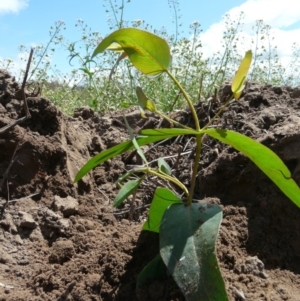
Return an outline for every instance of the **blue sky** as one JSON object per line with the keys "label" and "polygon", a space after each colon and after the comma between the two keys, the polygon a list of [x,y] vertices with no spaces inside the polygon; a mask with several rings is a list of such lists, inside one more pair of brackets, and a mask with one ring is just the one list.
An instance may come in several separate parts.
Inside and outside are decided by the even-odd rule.
{"label": "blue sky", "polygon": [[[35,43],[42,41],[47,41],[49,28],[58,20],[63,20],[67,26],[70,39],[74,36],[74,24],[77,19],[83,19],[90,27],[104,35],[109,34],[109,28],[106,20],[113,14],[104,12],[109,5],[109,1],[99,0],[89,0],[84,2],[81,0],[0,0],[0,35],[6,42],[0,46],[0,51],[5,55],[17,48],[20,44]],[[179,5],[181,20],[184,29],[188,30],[188,25],[194,21],[199,21],[205,30],[212,24],[219,21],[223,14],[231,8],[244,2],[241,0],[225,0],[212,1],[188,0],[188,5],[183,3],[187,1],[179,0]],[[174,30],[174,25],[172,22],[172,16],[173,12],[170,8],[167,0],[132,0],[129,3],[125,0],[124,19],[129,20],[142,19],[156,27],[166,26],[170,31]]]}
{"label": "blue sky", "polygon": [[[109,1],[99,0],[0,0],[0,58],[10,58],[15,61],[17,66],[21,64],[18,46],[22,44],[28,47],[41,43],[46,44],[49,40],[49,28],[55,21],[62,20],[66,23],[65,37],[70,41],[75,41],[80,38],[75,27],[76,20],[81,19],[94,31],[99,31],[102,36],[109,34],[108,18],[113,16],[105,11],[109,6]],[[202,39],[204,50],[208,55],[218,50],[225,24],[221,17],[228,13],[235,17],[242,10],[245,14],[245,30],[243,34],[248,40],[252,37],[251,28],[257,19],[262,19],[273,28],[274,39],[279,45],[278,49],[283,59],[287,60],[291,52],[292,41],[297,41],[300,34],[300,9],[299,0],[217,0],[213,1],[195,0],[178,0],[182,26],[184,33],[188,36],[189,25],[196,20],[200,23],[203,30]],[[128,4],[125,0],[124,19],[129,21],[141,19],[158,29],[165,26],[169,34],[175,33],[175,26],[172,21],[173,13],[169,6],[169,0],[131,0]],[[67,53],[63,52],[56,61],[57,67],[61,65],[63,70],[67,65]],[[117,0],[117,4],[122,2]]]}

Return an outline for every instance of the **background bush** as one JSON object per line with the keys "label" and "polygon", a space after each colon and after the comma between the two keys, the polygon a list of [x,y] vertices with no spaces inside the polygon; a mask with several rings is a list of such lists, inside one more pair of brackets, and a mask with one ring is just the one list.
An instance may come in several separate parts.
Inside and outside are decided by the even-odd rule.
{"label": "background bush", "polygon": [[[45,45],[41,44],[35,48],[34,57],[31,67],[30,79],[42,87],[42,95],[52,101],[66,113],[72,115],[75,108],[87,105],[102,113],[128,107],[137,102],[135,91],[136,84],[142,86],[147,96],[154,100],[159,108],[166,112],[173,108],[178,109],[184,105],[181,96],[168,78],[163,75],[155,78],[145,78],[133,68],[128,60],[123,60],[116,68],[110,81],[109,74],[117,59],[117,55],[108,52],[91,60],[91,56],[95,48],[103,38],[99,32],[93,30],[82,20],[77,20],[75,26],[80,37],[77,42],[70,42],[63,34],[66,24],[62,21],[56,22],[50,29],[50,35],[49,42]],[[174,17],[175,34],[170,36],[164,28],[155,29],[142,20],[130,21],[123,20],[124,1],[107,1],[107,10],[111,11],[114,17],[108,21],[111,30],[129,26],[148,30],[165,38],[171,47],[173,61],[171,71],[189,93],[194,102],[201,100],[206,100],[215,93],[224,81],[232,78],[245,51],[241,52],[239,45],[245,44],[243,36],[243,13],[235,20],[230,19],[229,15],[225,15],[224,19],[226,27],[221,43],[223,50],[213,54],[208,58],[204,58],[201,40],[201,25],[197,22],[191,23],[188,37],[182,37],[178,1],[169,1]],[[294,44],[291,62],[288,67],[281,64],[271,32],[271,28],[261,20],[258,20],[253,28],[254,38],[250,41],[254,56],[249,78],[262,84],[298,86],[300,83],[299,77],[300,49],[298,45]],[[51,62],[51,58],[59,46],[67,51],[67,58],[74,69],[67,73]],[[9,70],[13,68],[13,61],[9,59],[0,61],[0,67]],[[20,51],[25,55],[21,56],[27,61],[29,50],[21,44]],[[24,70],[21,70],[17,80],[22,81]]]}

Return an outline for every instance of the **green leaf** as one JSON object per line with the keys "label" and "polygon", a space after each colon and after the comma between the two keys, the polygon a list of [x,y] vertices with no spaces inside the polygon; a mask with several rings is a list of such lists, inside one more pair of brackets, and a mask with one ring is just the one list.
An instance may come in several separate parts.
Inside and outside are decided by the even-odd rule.
{"label": "green leaf", "polygon": [[[93,57],[99,53],[103,52],[106,49],[113,43],[117,43],[128,56],[133,65],[141,72],[148,75],[157,75],[168,69],[171,62],[171,56],[169,46],[165,40],[149,32],[134,28],[123,28],[112,33],[101,41],[93,53]],[[115,48],[120,51],[120,47],[109,47]]]}
{"label": "green leaf", "polygon": [[158,166],[160,171],[168,175],[171,175],[172,172],[170,167],[167,163],[163,158],[159,158],[158,161]]}
{"label": "green leaf", "polygon": [[131,172],[127,172],[120,177],[118,179],[116,183],[119,184],[125,180],[130,176],[133,174]]}
{"label": "green leaf", "polygon": [[166,267],[159,253],[158,255],[147,264],[140,273],[137,279],[137,283],[136,288],[137,290],[144,284],[149,280],[153,279],[157,279],[162,277],[166,275]]}
{"label": "green leaf", "polygon": [[230,145],[247,156],[251,160],[255,163],[257,167],[261,169],[277,186],[283,193],[299,207],[300,207],[300,189],[296,182],[291,178],[291,174],[288,168],[278,156],[271,150],[262,144],[246,136],[236,132],[227,130],[219,129],[209,129],[201,131],[217,139],[222,142]]}
{"label": "green leaf", "polygon": [[224,282],[220,271],[215,253],[215,245],[222,217],[222,213],[221,209],[218,205],[204,204],[197,204],[193,203],[189,207],[182,204],[174,204],[165,211],[160,228],[160,254],[168,270],[171,274],[187,300],[190,301],[228,301]]}
{"label": "green leaf", "polygon": [[115,199],[113,203],[113,206],[116,207],[118,206],[126,199],[132,194],[136,191],[142,181],[142,179],[137,179],[135,180],[131,180],[127,182],[126,183],[120,190]]}
{"label": "green leaf", "polygon": [[252,59],[252,54],[251,50],[250,50],[246,52],[245,56],[240,65],[238,69],[232,82],[232,86],[231,88],[234,95],[235,100],[239,99],[240,96],[244,87],[244,83],[250,67]]}
{"label": "green leaf", "polygon": [[142,88],[137,86],[136,89],[136,93],[138,98],[138,102],[141,109],[144,110],[148,110],[154,113],[156,112],[156,107],[154,102],[147,98],[147,97],[144,93],[142,89]]}
{"label": "green leaf", "polygon": [[105,49],[110,50],[111,50],[115,52],[119,52],[123,53],[123,49],[122,46],[117,43],[113,43]]}
{"label": "green leaf", "polygon": [[168,189],[164,188],[157,188],[154,195],[149,211],[148,219],[147,220],[144,224],[142,229],[145,230],[159,233],[159,229],[162,217],[166,209],[171,205],[175,203],[182,203],[182,200],[177,197],[173,192]]}
{"label": "green leaf", "polygon": [[180,135],[196,135],[200,133],[195,130],[191,129],[173,128],[163,128],[161,129],[149,129],[143,130],[139,133],[142,135],[150,137],[151,136],[164,136],[163,140],[164,139],[165,139]]}
{"label": "green leaf", "polygon": [[[119,144],[100,153],[93,157],[80,169],[75,178],[74,182],[77,182],[90,171],[97,166],[108,160],[117,156],[127,151],[134,149],[134,145],[131,140]],[[147,136],[137,137],[136,141],[140,147],[141,146],[156,142],[162,140],[176,136],[178,134],[172,132],[168,133],[160,133],[160,135],[154,135],[154,131],[151,136]]]}
{"label": "green leaf", "polygon": [[85,68],[80,68],[78,69],[84,72],[84,73],[88,75],[88,76],[90,80],[93,76],[95,72],[91,72],[89,69]]}
{"label": "green leaf", "polygon": [[132,142],[134,146],[137,151],[137,152],[145,164],[148,164],[147,160],[142,150],[137,142],[135,137],[126,118],[124,114],[123,117],[128,131]]}

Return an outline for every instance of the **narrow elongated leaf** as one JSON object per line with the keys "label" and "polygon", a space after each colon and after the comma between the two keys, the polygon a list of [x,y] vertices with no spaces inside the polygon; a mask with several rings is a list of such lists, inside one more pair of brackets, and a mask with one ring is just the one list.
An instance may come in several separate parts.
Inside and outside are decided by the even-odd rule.
{"label": "narrow elongated leaf", "polygon": [[163,158],[159,158],[158,161],[158,166],[160,171],[168,175],[171,175],[172,172],[170,167],[167,163]]}
{"label": "narrow elongated leaf", "polygon": [[203,130],[203,132],[217,139],[222,142],[230,145],[247,156],[250,159],[274,182],[283,193],[299,207],[300,207],[300,188],[291,177],[291,173],[287,167],[279,157],[271,150],[262,144],[246,136],[236,132],[227,130],[219,129],[209,129],[207,130]]}
{"label": "narrow elongated leaf", "polygon": [[199,134],[196,130],[190,129],[192,130],[187,129],[177,128],[163,128],[161,129],[149,129],[143,130],[139,133],[142,135],[150,137],[151,136],[169,136],[171,137],[181,135],[195,135]]}
{"label": "narrow elongated leaf", "polygon": [[130,176],[133,174],[129,172],[126,172],[126,173],[119,177],[116,183],[118,184],[123,182],[125,180]]}
{"label": "narrow elongated leaf", "polygon": [[135,180],[131,180],[127,182],[126,183],[120,190],[115,199],[113,203],[113,206],[116,207],[118,206],[126,199],[132,194],[136,191],[142,181],[142,179],[137,179]]}
{"label": "narrow elongated leaf", "polygon": [[[93,53],[93,57],[99,53],[103,52],[106,49],[113,43],[117,43],[128,56],[133,65],[141,72],[148,75],[157,75],[168,69],[171,62],[171,58],[169,46],[165,40],[149,32],[134,28],[123,28],[112,33],[101,41]],[[120,51],[119,47],[116,48]]]}
{"label": "narrow elongated leaf", "polygon": [[[134,145],[132,141],[126,141],[104,151],[91,158],[79,171],[76,176],[74,182],[77,182],[90,171],[97,166],[110,159],[127,151],[134,149]],[[176,136],[177,136],[176,131],[167,131],[165,132],[157,132],[158,135],[155,135],[155,131],[150,133],[153,135],[137,137],[136,140],[139,146],[145,145]]]}
{"label": "narrow elongated leaf", "polygon": [[165,211],[171,204],[178,203],[182,203],[182,200],[177,197],[173,192],[168,189],[164,188],[157,188],[154,195],[149,211],[148,219],[147,220],[143,226],[142,230],[145,230],[159,233],[159,229],[162,218]]}
{"label": "narrow elongated leaf", "polygon": [[88,74],[89,79],[91,79],[93,77],[94,73],[95,72],[91,72],[88,68],[79,68],[79,70],[83,71],[87,76]]}
{"label": "narrow elongated leaf", "polygon": [[128,131],[132,142],[134,146],[137,151],[137,152],[142,159],[145,164],[149,164],[148,163],[144,154],[142,150],[137,142],[135,137],[127,120],[124,114],[123,116],[124,120]]}
{"label": "narrow elongated leaf", "polygon": [[165,211],[160,228],[160,254],[168,270],[185,296],[186,300],[191,301],[228,301],[225,286],[218,264],[215,252],[215,245],[222,217],[222,213],[221,208],[217,205],[213,205],[197,204],[193,203],[189,207],[182,204],[173,204]]}
{"label": "narrow elongated leaf", "polygon": [[145,284],[148,280],[157,279],[166,275],[166,267],[159,253],[155,258],[150,261],[143,269],[139,275],[137,279],[137,283],[136,287],[137,291],[143,284]]}
{"label": "narrow elongated leaf", "polygon": [[239,99],[240,96],[244,87],[244,83],[250,67],[252,59],[252,54],[251,50],[250,50],[246,52],[245,56],[240,65],[238,69],[232,82],[232,91],[236,100]]}

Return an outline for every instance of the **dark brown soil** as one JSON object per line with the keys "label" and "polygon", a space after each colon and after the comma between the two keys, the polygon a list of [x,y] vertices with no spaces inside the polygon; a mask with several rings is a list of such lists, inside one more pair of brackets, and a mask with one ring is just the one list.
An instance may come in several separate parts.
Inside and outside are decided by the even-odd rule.
{"label": "dark brown soil", "polygon": [[[135,132],[142,128],[150,128],[159,124],[156,118],[141,119],[138,111],[116,112],[112,115],[100,116],[87,107],[76,110],[73,117],[66,116],[47,99],[28,96],[28,105],[32,118],[0,135],[0,199],[0,300],[81,300],[184,300],[175,283],[169,278],[154,280],[139,291],[137,296],[135,290],[137,276],[142,269],[158,252],[158,238],[156,234],[140,231],[147,214],[150,200],[156,185],[166,185],[149,180],[142,187],[132,205],[129,201],[116,210],[111,205],[117,190],[114,184],[120,174],[133,165],[140,164],[140,159],[132,152],[111,160],[98,167],[77,184],[72,184],[76,173],[91,156],[128,138],[122,115],[125,114]],[[230,300],[294,300],[300,301],[300,210],[282,194],[260,170],[245,157],[229,147],[207,138],[204,146],[195,199],[205,199],[222,204],[224,215],[219,237],[217,252]],[[248,83],[244,95],[239,102],[233,102],[216,123],[218,127],[233,129],[256,139],[272,149],[285,161],[296,181],[300,185],[300,90],[286,87],[260,86],[254,83]],[[188,186],[194,147],[194,140],[187,136],[145,149],[149,161],[165,155],[176,176]],[[0,73],[0,129],[24,115],[23,103],[18,96],[19,84],[3,69]],[[203,125],[219,106],[218,100],[204,104],[200,102],[196,108]],[[182,122],[189,123],[191,119],[189,112],[184,110],[175,117]],[[219,99],[221,103],[229,88],[225,85],[220,92]]]}

